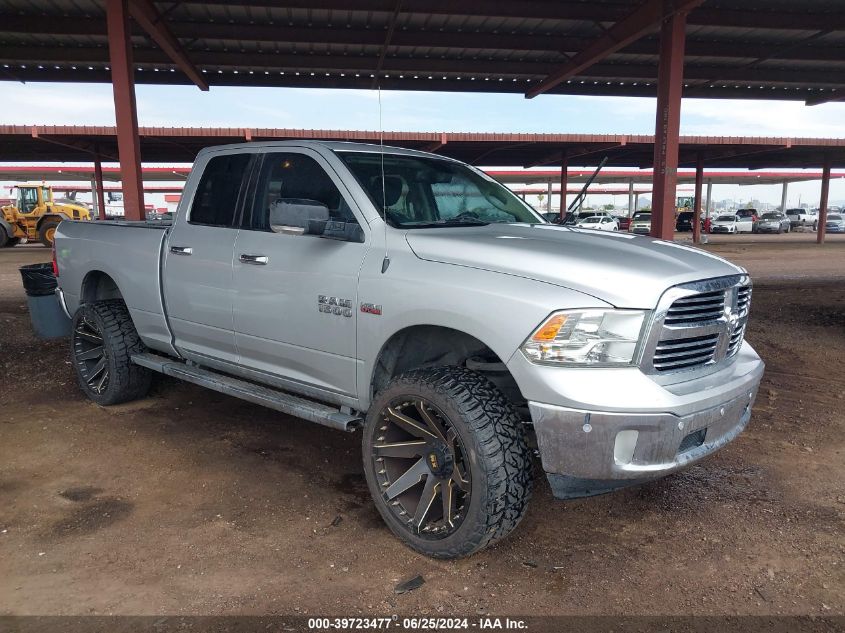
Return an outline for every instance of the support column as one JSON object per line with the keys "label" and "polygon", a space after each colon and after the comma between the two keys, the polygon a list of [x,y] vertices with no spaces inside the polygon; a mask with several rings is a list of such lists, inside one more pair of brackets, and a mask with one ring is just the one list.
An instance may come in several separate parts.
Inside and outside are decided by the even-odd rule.
{"label": "support column", "polygon": [[822,175],[822,180],[817,233],[817,243],[822,244],[825,238],[825,229],[827,217],[831,166],[831,159],[829,155],[825,157]]}
{"label": "support column", "polygon": [[700,243],[701,231],[701,226],[700,222],[701,218],[703,178],[703,156],[699,153],[697,157],[696,167],[694,199],[694,213],[692,226],[693,236],[693,243],[697,244]]}
{"label": "support column", "polygon": [[118,147],[122,184],[125,220],[141,220],[145,218],[138,125],[134,81],[134,74],[128,4],[128,0],[106,0],[107,20],[111,75],[114,95]]}
{"label": "support column", "polygon": [[553,185],[552,181],[550,179],[547,186],[547,213],[551,213],[552,209]]}
{"label": "support column", "polygon": [[782,184],[781,212],[784,213],[786,212],[787,201],[788,185],[789,184],[786,180]]}
{"label": "support column", "polygon": [[683,76],[686,12],[679,12],[664,20],[661,27],[657,95],[657,105],[654,147],[654,173],[651,236],[670,240],[674,238],[679,137]]}
{"label": "support column", "polygon": [[713,185],[712,180],[708,180],[707,184],[706,207],[706,211],[705,218],[711,218],[712,196],[712,191]]}
{"label": "support column", "polygon": [[629,179],[628,198],[628,218],[632,217],[634,212],[634,183],[633,179]]}
{"label": "support column", "polygon": [[98,216],[100,220],[106,220],[106,211],[104,185],[103,179],[102,164],[101,158],[99,154],[95,154],[94,161],[95,180],[96,188],[96,197],[97,207],[99,212]]}
{"label": "support column", "polygon": [[564,154],[561,162],[560,189],[560,204],[559,217],[561,224],[564,220],[567,207],[566,201],[567,197],[568,183],[568,157]]}
{"label": "support column", "polygon": [[100,216],[99,210],[101,207],[98,203],[97,187],[95,179],[91,179],[90,183],[92,196],[92,209],[94,214],[99,218]]}
{"label": "support column", "polygon": [[639,192],[635,192],[634,197],[634,213],[636,213],[639,209]]}

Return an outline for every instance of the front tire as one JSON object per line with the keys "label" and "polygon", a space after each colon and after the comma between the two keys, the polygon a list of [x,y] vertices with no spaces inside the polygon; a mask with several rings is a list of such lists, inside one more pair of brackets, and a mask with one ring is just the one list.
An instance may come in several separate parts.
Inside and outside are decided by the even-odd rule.
{"label": "front tire", "polygon": [[363,434],[363,456],[366,479],[377,509],[392,532],[411,548],[428,556],[445,559],[467,556],[508,535],[522,519],[530,496],[532,484],[532,462],[522,422],[513,406],[497,388],[481,374],[460,367],[441,367],[410,371],[395,378],[376,397],[367,416]]}
{"label": "front tire", "polygon": [[56,229],[59,225],[59,221],[51,220],[47,220],[40,225],[38,232],[38,238],[41,243],[48,248],[52,247],[55,236]]}
{"label": "front tire", "polygon": [[126,305],[121,299],[84,304],[74,313],[71,337],[71,360],[77,375],[78,383],[89,399],[101,405],[112,405],[142,398],[148,393],[152,378],[151,370],[132,363],[131,356],[146,350],[137,333]]}

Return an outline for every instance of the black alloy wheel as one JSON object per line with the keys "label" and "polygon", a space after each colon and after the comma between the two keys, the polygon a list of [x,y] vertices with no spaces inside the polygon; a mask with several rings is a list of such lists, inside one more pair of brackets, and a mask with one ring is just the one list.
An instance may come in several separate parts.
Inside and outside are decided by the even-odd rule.
{"label": "black alloy wheel", "polygon": [[449,419],[434,404],[418,397],[413,399],[399,398],[392,401],[381,412],[382,425],[378,429],[371,455],[376,476],[390,511],[412,533],[424,538],[441,539],[455,532],[460,526],[470,501],[471,489],[471,476],[463,443]]}
{"label": "black alloy wheel", "polygon": [[103,394],[109,384],[109,365],[104,344],[102,332],[94,320],[83,316],[78,321],[72,335],[72,347],[74,360],[81,379],[85,381],[91,391],[96,394]]}

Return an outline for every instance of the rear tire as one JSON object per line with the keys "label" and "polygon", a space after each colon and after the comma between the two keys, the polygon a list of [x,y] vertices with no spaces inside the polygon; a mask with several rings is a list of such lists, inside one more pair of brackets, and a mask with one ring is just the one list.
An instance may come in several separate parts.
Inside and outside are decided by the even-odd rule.
{"label": "rear tire", "polygon": [[47,220],[42,223],[38,231],[38,238],[41,243],[48,248],[52,247],[56,229],[59,225],[59,221],[51,220]]}
{"label": "rear tire", "polygon": [[151,370],[132,363],[131,356],[146,350],[138,335],[126,306],[122,300],[116,299],[81,305],[74,315],[71,336],[71,359],[80,386],[89,399],[101,405],[112,405],[142,398],[148,393],[152,378]]}
{"label": "rear tire", "polygon": [[445,559],[468,556],[506,536],[517,526],[525,512],[532,488],[532,462],[522,422],[510,401],[485,376],[458,366],[411,370],[395,378],[376,397],[367,416],[363,434],[363,454],[366,479],[377,509],[392,532],[412,549],[431,557]]}

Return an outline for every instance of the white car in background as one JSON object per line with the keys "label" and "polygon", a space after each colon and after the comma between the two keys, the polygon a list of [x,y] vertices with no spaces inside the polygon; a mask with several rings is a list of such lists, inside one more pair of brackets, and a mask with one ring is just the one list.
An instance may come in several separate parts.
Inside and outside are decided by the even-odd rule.
{"label": "white car in background", "polygon": [[742,232],[751,232],[750,228],[744,231],[739,217],[731,214],[724,215],[720,215],[712,222],[710,232],[714,234],[717,233],[727,233],[732,234]]}
{"label": "white car in background", "polygon": [[606,215],[594,215],[582,219],[577,222],[576,227],[581,228],[608,231],[618,231],[618,223],[613,217]]}

